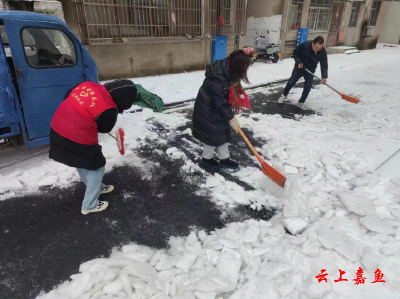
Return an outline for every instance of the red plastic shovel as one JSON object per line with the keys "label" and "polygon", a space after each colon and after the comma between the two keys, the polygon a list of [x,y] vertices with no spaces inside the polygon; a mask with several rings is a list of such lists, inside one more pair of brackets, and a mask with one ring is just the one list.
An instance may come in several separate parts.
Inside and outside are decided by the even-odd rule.
{"label": "red plastic shovel", "polygon": [[270,178],[270,179],[281,187],[284,188],[285,183],[286,181],[286,177],[284,176],[264,161],[256,151],[249,141],[240,128],[238,128],[238,132],[242,137],[253,153],[261,164],[262,168],[262,172]]}
{"label": "red plastic shovel", "polygon": [[[326,83],[324,84],[333,90],[340,95],[341,95],[342,99],[343,99],[349,102],[357,104],[359,101],[359,99],[352,97],[346,95],[340,92],[333,87]],[[313,73],[307,69],[303,67],[303,69],[312,75],[317,79],[320,81],[323,81],[320,78]]]}

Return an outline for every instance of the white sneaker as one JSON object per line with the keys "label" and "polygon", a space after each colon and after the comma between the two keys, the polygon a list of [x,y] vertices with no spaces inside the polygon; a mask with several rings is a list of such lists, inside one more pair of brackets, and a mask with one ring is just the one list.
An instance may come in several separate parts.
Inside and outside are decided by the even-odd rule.
{"label": "white sneaker", "polygon": [[104,189],[103,187],[100,193],[101,194],[106,194],[112,192],[114,190],[114,186],[112,185],[105,185]]}
{"label": "white sneaker", "polygon": [[280,98],[278,99],[278,103],[281,104],[285,102],[286,100],[287,102],[287,96],[286,96],[282,94]]}
{"label": "white sneaker", "polygon": [[309,107],[307,106],[303,103],[298,103],[297,105],[300,109],[305,110],[309,110]]}
{"label": "white sneaker", "polygon": [[106,201],[99,201],[99,202],[96,208],[95,208],[91,210],[81,210],[81,213],[84,215],[86,215],[90,213],[99,212],[105,210],[108,206],[108,202]]}

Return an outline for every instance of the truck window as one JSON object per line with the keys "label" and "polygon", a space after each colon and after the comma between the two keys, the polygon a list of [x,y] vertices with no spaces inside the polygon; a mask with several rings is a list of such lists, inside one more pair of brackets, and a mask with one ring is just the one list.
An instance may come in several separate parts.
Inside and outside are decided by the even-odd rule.
{"label": "truck window", "polygon": [[1,37],[4,46],[5,52],[7,57],[11,57],[11,54],[9,44],[8,37],[6,32],[5,27],[4,25],[0,25]]}
{"label": "truck window", "polygon": [[62,31],[54,29],[30,28],[24,28],[22,31],[22,40],[24,48],[26,60],[31,67],[36,68],[70,67],[76,65],[77,61],[76,49],[74,44],[68,36]]}

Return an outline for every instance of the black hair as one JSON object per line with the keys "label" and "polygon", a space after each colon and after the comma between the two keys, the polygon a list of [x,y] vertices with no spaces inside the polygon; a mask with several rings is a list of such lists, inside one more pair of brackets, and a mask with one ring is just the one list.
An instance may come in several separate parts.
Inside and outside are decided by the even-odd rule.
{"label": "black hair", "polygon": [[317,37],[313,40],[314,45],[315,44],[322,44],[320,45],[324,44],[324,38],[321,36],[319,36]]}
{"label": "black hair", "polygon": [[228,65],[230,81],[233,82],[237,82],[241,80],[248,84],[249,80],[247,76],[248,66],[249,68],[250,62],[249,55],[247,54],[242,50],[235,50],[235,51],[231,53],[228,59],[229,67]]}

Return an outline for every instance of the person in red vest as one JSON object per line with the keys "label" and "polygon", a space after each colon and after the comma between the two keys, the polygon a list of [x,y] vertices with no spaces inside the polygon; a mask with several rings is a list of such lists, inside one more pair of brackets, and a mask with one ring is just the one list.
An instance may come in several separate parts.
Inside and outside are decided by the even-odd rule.
{"label": "person in red vest", "polygon": [[118,114],[131,107],[138,91],[132,81],[124,79],[110,82],[103,85],[91,82],[84,82],[67,92],[64,100],[55,112],[51,125],[49,158],[71,167],[75,167],[85,185],[86,189],[81,211],[84,215],[105,210],[108,206],[108,202],[99,200],[99,196],[113,191],[115,186],[102,184],[106,161],[102,153],[102,149],[98,141],[98,133],[109,133],[116,124]]}

